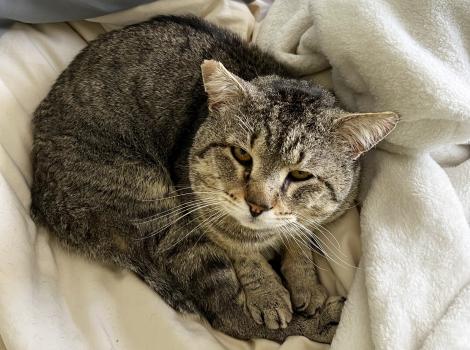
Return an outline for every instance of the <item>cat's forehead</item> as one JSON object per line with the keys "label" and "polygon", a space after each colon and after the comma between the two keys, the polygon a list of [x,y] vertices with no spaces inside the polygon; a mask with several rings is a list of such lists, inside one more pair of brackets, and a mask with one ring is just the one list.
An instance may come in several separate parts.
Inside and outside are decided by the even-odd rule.
{"label": "cat's forehead", "polygon": [[262,97],[250,102],[251,108],[248,108],[248,118],[253,119],[255,123],[268,130],[268,138],[297,138],[306,134],[310,133],[312,134],[328,125],[331,121],[331,115],[328,111],[335,111],[335,100],[332,94],[325,90],[317,86],[304,81],[283,80],[277,81],[277,80],[264,87]]}
{"label": "cat's forehead", "polygon": [[255,133],[255,138],[259,138],[263,147],[284,158],[292,161],[299,158],[301,154],[306,152],[305,148],[309,148],[316,144],[319,140],[327,135],[325,128],[321,121],[312,112],[301,108],[295,113],[293,113],[278,105],[265,112],[264,118],[257,123],[257,127]]}
{"label": "cat's forehead", "polygon": [[238,124],[247,124],[253,127],[254,132],[250,136],[250,144],[257,143],[257,151],[274,160],[288,164],[298,164],[314,155],[316,149],[324,146],[323,138],[328,137],[328,131],[331,124],[332,113],[327,112],[335,110],[334,105],[335,101],[333,95],[324,89],[306,81],[283,79],[276,77],[262,77],[256,83],[258,93],[254,93],[247,101],[245,108],[234,114],[234,123],[243,134],[247,128],[240,128]]}
{"label": "cat's forehead", "polygon": [[274,163],[286,165],[294,165],[301,164],[309,159],[311,156],[312,145],[315,141],[313,137],[305,132],[305,129],[300,126],[278,125],[268,125],[261,130],[252,137],[250,142],[254,152],[255,152]]}
{"label": "cat's forehead", "polygon": [[257,91],[259,95],[264,97],[263,102],[271,106],[282,108],[286,113],[293,114],[298,114],[303,112],[303,110],[311,110],[323,108],[330,108],[335,105],[336,100],[333,94],[320,86],[306,80],[288,79],[281,78],[274,76],[266,76],[256,79],[254,85],[258,87]]}

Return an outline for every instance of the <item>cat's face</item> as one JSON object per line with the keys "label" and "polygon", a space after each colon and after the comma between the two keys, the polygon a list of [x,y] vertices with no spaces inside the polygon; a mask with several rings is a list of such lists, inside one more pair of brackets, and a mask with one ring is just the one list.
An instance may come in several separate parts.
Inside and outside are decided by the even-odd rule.
{"label": "cat's face", "polygon": [[225,214],[242,227],[254,231],[279,230],[293,222],[321,224],[349,205],[355,194],[359,168],[357,159],[360,154],[370,148],[391,130],[397,121],[396,114],[386,113],[379,116],[366,115],[358,116],[348,114],[337,107],[333,96],[323,89],[304,81],[288,80],[273,76],[258,78],[248,83],[230,73],[219,63],[207,60],[203,65],[203,72],[205,87],[208,94],[210,115],[199,129],[191,152],[190,177],[193,190],[215,213]]}

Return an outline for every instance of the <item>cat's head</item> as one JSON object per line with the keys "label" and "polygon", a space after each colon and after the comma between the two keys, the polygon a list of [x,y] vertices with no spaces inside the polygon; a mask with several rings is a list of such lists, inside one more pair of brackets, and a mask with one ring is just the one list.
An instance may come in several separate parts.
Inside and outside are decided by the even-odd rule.
{"label": "cat's head", "polygon": [[324,223],[351,204],[357,189],[357,179],[359,170],[358,157],[386,136],[396,125],[399,116],[392,112],[361,114],[348,113],[338,107],[331,93],[307,81],[286,79],[276,76],[259,77],[249,82],[245,81],[231,73],[220,63],[215,61],[205,61],[201,66],[205,90],[208,96],[209,115],[198,131],[191,151],[190,162],[190,180],[194,192],[216,216],[225,214],[225,218],[258,235],[263,232],[273,233],[292,222]]}

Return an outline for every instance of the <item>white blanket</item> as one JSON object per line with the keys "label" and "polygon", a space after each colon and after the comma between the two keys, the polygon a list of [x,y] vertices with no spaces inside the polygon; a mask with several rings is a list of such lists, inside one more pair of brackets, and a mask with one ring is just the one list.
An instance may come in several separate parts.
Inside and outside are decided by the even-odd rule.
{"label": "white blanket", "polygon": [[301,75],[311,75],[332,66],[333,87],[342,103],[352,111],[372,111],[393,110],[401,115],[401,123],[373,155],[366,160],[361,221],[363,251],[362,268],[356,276],[339,329],[331,349],[470,349],[470,165],[468,144],[470,137],[470,2],[463,0],[354,0],[278,0],[273,6],[259,29],[257,43],[274,54]]}
{"label": "white blanket", "polygon": [[[154,3],[95,19],[91,22],[83,22],[36,25],[17,24],[0,38],[0,350],[5,346],[8,350],[41,349],[53,350],[96,349],[208,349],[327,349],[328,346],[311,342],[302,337],[291,337],[281,346],[272,342],[261,340],[242,342],[216,332],[193,320],[183,318],[172,310],[151,290],[131,273],[101,266],[64,252],[51,240],[44,228],[37,228],[29,217],[31,174],[30,153],[32,140],[30,126],[32,113],[59,74],[86,43],[105,31],[122,25],[141,21],[158,14],[181,14],[190,12],[207,18],[216,23],[230,28],[246,38],[250,37],[255,25],[254,18],[243,4],[224,0],[161,0]],[[330,227],[342,247],[345,261],[351,265],[357,264],[360,252],[358,218],[356,211],[352,210],[341,220]],[[345,294],[352,283],[354,268],[322,262],[321,278],[331,293]]]}

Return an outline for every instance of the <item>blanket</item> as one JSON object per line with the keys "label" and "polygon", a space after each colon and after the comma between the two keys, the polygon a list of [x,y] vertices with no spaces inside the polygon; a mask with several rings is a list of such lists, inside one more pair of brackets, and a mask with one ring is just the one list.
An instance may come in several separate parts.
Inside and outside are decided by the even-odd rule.
{"label": "blanket", "polygon": [[[46,229],[35,225],[29,215],[31,176],[30,154],[32,141],[31,128],[31,117],[36,107],[60,73],[80,50],[98,35],[112,29],[145,20],[158,14],[194,14],[231,29],[246,39],[250,38],[257,24],[247,7],[242,3],[223,0],[161,0],[120,12],[89,20],[64,23],[30,25],[17,23],[0,38],[0,349],[16,350],[111,349],[135,350],[146,349],[257,349],[261,350],[280,349],[299,349],[326,350],[329,346],[312,342],[302,337],[291,337],[282,345],[265,340],[241,341],[228,337],[193,319],[183,317],[172,310],[148,287],[130,272],[100,265],[63,251],[51,238]],[[320,276],[330,293],[346,295],[351,286],[360,254],[358,211],[351,209],[345,217],[328,227],[342,251],[342,263],[330,263],[324,259],[316,262],[321,266]]]}
{"label": "blanket", "polygon": [[396,0],[278,0],[273,6],[258,31],[256,42],[290,67],[300,76],[307,76],[331,68],[332,86],[343,105],[352,111],[373,111],[392,110],[401,114],[401,121],[395,131],[366,159],[363,182],[361,220],[363,255],[360,269],[356,275],[332,349],[470,349],[470,162],[469,158],[470,122],[470,2],[460,0],[422,0],[418,1]]}

